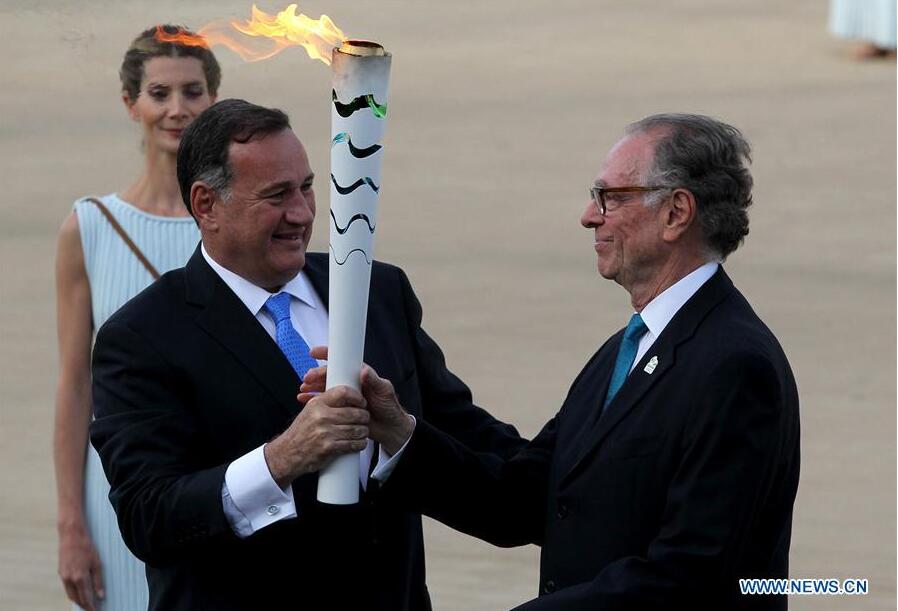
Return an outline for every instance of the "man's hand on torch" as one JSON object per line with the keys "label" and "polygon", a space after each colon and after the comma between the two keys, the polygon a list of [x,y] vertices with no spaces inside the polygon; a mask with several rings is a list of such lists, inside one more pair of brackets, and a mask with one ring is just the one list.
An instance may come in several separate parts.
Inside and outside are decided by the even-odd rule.
{"label": "man's hand on torch", "polygon": [[[388,379],[382,378],[368,364],[363,364],[360,376],[361,387],[371,418],[368,425],[371,438],[378,442],[389,455],[393,455],[408,441],[414,430],[414,419],[406,413],[400,404],[392,384]],[[300,390],[299,401],[304,402],[313,400],[325,388],[327,369],[326,365],[310,369],[304,378]],[[311,351],[312,357],[321,360],[327,360],[327,346],[316,346]]]}
{"label": "man's hand on torch", "polygon": [[364,397],[356,390],[342,385],[320,394],[297,397],[305,406],[286,431],[264,446],[264,456],[272,476],[279,486],[284,487],[303,474],[320,470],[323,465],[336,456],[364,450],[367,444],[370,417]]}

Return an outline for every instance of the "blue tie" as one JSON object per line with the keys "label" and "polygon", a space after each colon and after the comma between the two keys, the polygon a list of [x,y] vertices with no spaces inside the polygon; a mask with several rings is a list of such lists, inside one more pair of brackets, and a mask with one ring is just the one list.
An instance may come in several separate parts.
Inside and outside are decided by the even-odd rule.
{"label": "blue tie", "polygon": [[276,322],[276,343],[286,357],[301,380],[308,370],[318,366],[317,361],[311,357],[309,347],[292,325],[290,317],[290,295],[282,292],[270,297],[263,306]]}
{"label": "blue tie", "polygon": [[636,355],[640,339],[648,330],[640,315],[636,313],[631,318],[627,326],[619,349],[608,392],[603,408],[607,407],[611,402],[625,382]]}

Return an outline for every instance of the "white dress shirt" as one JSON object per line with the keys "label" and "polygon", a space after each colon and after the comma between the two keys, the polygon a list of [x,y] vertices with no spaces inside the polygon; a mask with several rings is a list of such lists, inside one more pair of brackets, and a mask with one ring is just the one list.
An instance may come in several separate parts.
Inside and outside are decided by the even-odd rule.
{"label": "white dress shirt", "polygon": [[[225,514],[233,530],[239,537],[244,538],[275,522],[297,517],[292,487],[288,485],[282,489],[272,478],[264,457],[264,444],[232,462],[227,468],[222,489],[222,501]],[[279,290],[291,295],[290,308],[291,323],[309,346],[328,345],[328,313],[304,273],[300,272]],[[275,342],[276,323],[262,307],[272,294],[222,266],[210,257],[203,244],[200,251],[210,266],[248,309]],[[378,462],[371,476],[380,481],[385,481],[394,468],[405,446],[391,457],[381,448],[378,458]],[[359,476],[361,485],[366,488],[368,479],[368,467],[372,458],[373,442],[369,439],[365,450],[359,453]]]}
{"label": "white dress shirt", "polygon": [[674,316],[681,308],[717,270],[719,266],[719,262],[713,261],[704,264],[665,290],[646,305],[640,314],[648,329],[639,342],[637,353],[631,366],[630,373],[634,369]]}

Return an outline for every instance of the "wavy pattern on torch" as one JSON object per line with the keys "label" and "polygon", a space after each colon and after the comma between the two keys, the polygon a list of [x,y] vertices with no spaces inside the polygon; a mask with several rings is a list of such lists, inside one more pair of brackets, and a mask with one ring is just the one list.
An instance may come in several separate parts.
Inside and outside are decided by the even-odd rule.
{"label": "wavy pattern on torch", "polygon": [[387,104],[377,104],[372,93],[357,97],[348,104],[344,104],[339,101],[335,90],[332,90],[332,98],[335,108],[340,116],[346,118],[350,116],[355,112],[369,107],[377,118],[385,118],[387,111]]}
{"label": "wavy pattern on torch", "polygon": [[368,157],[379,151],[382,147],[381,145],[377,144],[361,149],[354,146],[350,136],[347,132],[339,132],[332,140],[332,148],[338,144],[343,142],[347,143],[350,153],[355,157],[360,159]]}
{"label": "wavy pattern on torch", "polygon": [[340,185],[336,180],[333,174],[331,174],[331,178],[334,185],[340,195],[346,195],[353,192],[358,188],[366,184],[377,194],[379,191],[379,186],[374,183],[373,180],[369,177],[360,178],[351,185],[347,187]]}
{"label": "wavy pattern on torch", "polygon": [[330,214],[336,229],[339,234],[342,235],[346,233],[351,225],[356,221],[361,220],[365,221],[371,234],[373,234],[375,230],[375,226],[372,225],[368,216],[361,213],[355,214],[343,228],[340,227],[333,211],[331,209]]}
{"label": "wavy pattern on torch", "polygon": [[354,252],[358,252],[362,254],[366,261],[368,265],[371,265],[371,261],[369,259],[367,254],[364,250],[360,248],[356,248],[349,251],[341,262],[334,251],[332,244],[329,244],[329,249],[336,263],[341,266],[345,264],[348,259]]}

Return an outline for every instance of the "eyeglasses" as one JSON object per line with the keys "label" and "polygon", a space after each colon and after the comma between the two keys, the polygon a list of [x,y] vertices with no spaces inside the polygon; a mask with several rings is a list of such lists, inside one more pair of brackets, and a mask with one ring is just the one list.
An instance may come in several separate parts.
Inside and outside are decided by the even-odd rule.
{"label": "eyeglasses", "polygon": [[636,186],[614,187],[610,188],[606,187],[594,186],[589,189],[593,201],[598,211],[602,216],[606,215],[608,211],[614,211],[622,205],[631,200],[630,194],[650,192],[667,189],[671,187],[659,186]]}

